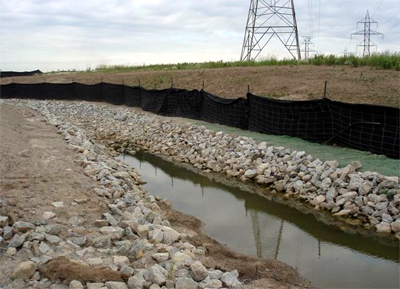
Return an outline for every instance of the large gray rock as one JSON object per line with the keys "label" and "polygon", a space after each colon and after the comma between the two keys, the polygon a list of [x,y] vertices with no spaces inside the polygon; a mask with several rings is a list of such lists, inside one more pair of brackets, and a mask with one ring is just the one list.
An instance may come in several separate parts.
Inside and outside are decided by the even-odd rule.
{"label": "large gray rock", "polygon": [[169,227],[164,226],[162,227],[163,233],[163,243],[170,245],[178,240],[179,240],[180,236],[180,233],[179,233],[173,229]]}
{"label": "large gray rock", "polygon": [[184,277],[182,278],[180,278],[176,279],[175,284],[175,289],[197,289],[198,287],[198,283],[193,280],[194,279]]}
{"label": "large gray rock", "polygon": [[61,227],[58,225],[49,225],[45,227],[45,232],[48,234],[55,235],[59,235],[61,232]]}
{"label": "large gray rock", "polygon": [[4,227],[8,226],[9,222],[9,218],[6,216],[0,216],[0,227]]}
{"label": "large gray rock", "polygon": [[147,275],[147,278],[146,279],[151,282],[158,285],[164,285],[166,281],[167,271],[162,267],[159,265],[157,264],[153,266],[146,272],[145,278]]}
{"label": "large gray rock", "polygon": [[15,222],[13,225],[14,228],[20,232],[27,232],[27,231],[35,229],[35,227],[32,223],[19,221],[20,222]]}
{"label": "large gray rock", "polygon": [[17,265],[12,274],[12,278],[15,279],[19,279],[28,280],[32,277],[35,272],[37,268],[36,264],[34,262],[30,261],[25,261],[27,262],[23,262],[18,265]]}
{"label": "large gray rock", "polygon": [[357,174],[351,174],[349,175],[350,179],[350,182],[348,186],[348,189],[352,191],[355,191],[359,189],[362,184],[364,180],[362,177]]}
{"label": "large gray rock", "polygon": [[88,283],[86,284],[87,288],[88,289],[99,289],[104,287],[104,283]]}
{"label": "large gray rock", "polygon": [[109,289],[129,289],[127,285],[125,284],[127,283],[121,282],[113,281],[109,281],[105,283],[106,287]]}
{"label": "large gray rock", "polygon": [[217,279],[219,280],[222,276],[223,272],[219,270],[210,270],[208,273],[210,278],[213,279]]}
{"label": "large gray rock", "polygon": [[390,226],[391,226],[391,230],[396,233],[400,232],[400,219],[395,220],[397,221],[391,223]]}
{"label": "large gray rock", "polygon": [[72,280],[69,284],[69,289],[83,289],[84,287],[80,281],[76,280]]}
{"label": "large gray rock", "polygon": [[103,236],[99,236],[93,239],[93,246],[97,248],[109,248],[111,245],[111,237],[107,235]]}
{"label": "large gray rock", "polygon": [[190,265],[191,273],[192,276],[195,281],[201,281],[205,279],[208,275],[208,272],[204,265],[200,262],[198,261],[196,261]]}
{"label": "large gray rock", "polygon": [[339,200],[343,198],[344,199],[346,200],[344,201],[347,201],[355,199],[358,195],[358,193],[353,191],[350,191],[350,192],[340,195],[342,196],[337,197],[337,200]]}
{"label": "large gray rock", "polygon": [[169,259],[169,254],[168,252],[166,253],[156,253],[152,255],[152,258],[155,260],[159,263],[166,261]]}
{"label": "large gray rock", "polygon": [[129,289],[143,289],[144,285],[146,282],[146,280],[145,280],[142,272],[139,272],[134,275],[134,276],[129,278],[128,283]]}
{"label": "large gray rock", "polygon": [[163,239],[164,235],[163,236],[163,231],[160,229],[154,229],[156,230],[149,231],[148,236],[150,241],[154,242],[155,243],[161,243]]}
{"label": "large gray rock", "polygon": [[376,224],[376,229],[378,233],[391,233],[391,229],[392,231],[390,224],[386,222],[382,222],[377,225]]}
{"label": "large gray rock", "polygon": [[239,275],[237,271],[238,270],[235,270],[231,272],[226,272],[222,274],[221,280],[226,287],[230,288],[241,285],[241,282],[237,279]]}
{"label": "large gray rock", "polygon": [[382,217],[382,221],[385,222],[389,223],[389,224],[393,222],[393,220],[392,216],[388,215],[390,214],[383,213],[381,217]]}
{"label": "large gray rock", "polygon": [[320,185],[320,188],[324,188],[322,189],[329,188],[332,184],[332,180],[328,177],[324,179],[323,180]]}
{"label": "large gray rock", "polygon": [[16,234],[10,241],[8,247],[11,248],[9,247],[17,248],[21,246],[22,246],[25,241],[25,237],[24,237],[20,235]]}
{"label": "large gray rock", "polygon": [[221,281],[216,279],[208,279],[208,278],[204,280],[199,284],[200,289],[201,288],[221,288],[223,286]]}
{"label": "large gray rock", "polygon": [[57,244],[61,242],[61,240],[58,236],[54,235],[46,234],[45,237],[46,241],[51,244]]}
{"label": "large gray rock", "polygon": [[11,238],[13,235],[13,228],[9,226],[5,226],[7,227],[4,227],[3,232],[3,238],[6,240],[11,239]]}
{"label": "large gray rock", "polygon": [[247,170],[244,175],[246,178],[251,178],[249,179],[253,178],[257,176],[257,170],[255,170],[249,169],[251,170]]}

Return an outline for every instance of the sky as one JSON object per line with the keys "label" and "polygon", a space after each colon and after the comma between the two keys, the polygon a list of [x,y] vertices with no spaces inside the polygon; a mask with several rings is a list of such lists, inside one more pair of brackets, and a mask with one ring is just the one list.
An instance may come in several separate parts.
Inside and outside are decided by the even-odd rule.
{"label": "sky", "polygon": [[[250,0],[79,0],[0,0],[0,69],[19,71],[39,69],[43,71],[77,69],[93,69],[102,64],[142,65],[164,63],[216,61],[239,61]],[[386,35],[382,37],[373,37],[374,42],[378,44],[378,51],[400,51],[400,9],[399,0],[294,0],[300,40],[305,36],[312,35],[314,44],[312,48],[322,54],[342,54],[346,47],[349,52],[356,53],[356,45],[363,40],[361,36],[350,39],[350,34],[361,29],[357,27],[357,21],[363,19],[368,8],[372,18],[379,22],[379,27],[372,28]],[[270,57],[285,58],[291,57],[277,43],[271,42],[259,57],[266,58]]]}

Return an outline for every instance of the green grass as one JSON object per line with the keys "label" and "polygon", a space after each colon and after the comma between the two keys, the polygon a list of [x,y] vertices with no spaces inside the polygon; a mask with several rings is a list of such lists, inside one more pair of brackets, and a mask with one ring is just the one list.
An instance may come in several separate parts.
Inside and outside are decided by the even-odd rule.
{"label": "green grass", "polygon": [[377,53],[367,57],[359,57],[355,55],[342,56],[330,55],[316,55],[312,58],[298,61],[293,59],[287,59],[279,60],[275,58],[271,58],[257,61],[234,61],[230,62],[220,61],[213,61],[198,63],[192,63],[188,62],[173,64],[156,64],[139,66],[119,65],[99,65],[94,69],[88,68],[85,72],[101,72],[105,73],[139,71],[168,70],[200,69],[211,68],[238,67],[273,66],[286,65],[317,65],[334,66],[332,65],[357,67],[366,66],[382,69],[394,69],[400,72],[400,52],[385,52],[383,53]]}

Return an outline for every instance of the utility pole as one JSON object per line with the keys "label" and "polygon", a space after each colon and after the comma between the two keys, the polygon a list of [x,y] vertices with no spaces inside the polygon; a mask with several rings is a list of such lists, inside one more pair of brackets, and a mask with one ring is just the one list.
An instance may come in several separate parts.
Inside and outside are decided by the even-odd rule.
{"label": "utility pole", "polygon": [[304,51],[303,49],[304,55],[304,59],[309,59],[310,55],[311,52],[315,52],[315,50],[310,49],[310,46],[315,45],[311,42],[312,36],[305,36],[304,39],[304,43],[303,41],[304,47]]}
{"label": "utility pole", "polygon": [[301,59],[297,24],[293,0],[250,0],[250,5],[248,15],[240,60],[243,61],[253,61],[259,56],[262,51],[270,42],[272,38],[277,38],[294,59]]}
{"label": "utility pole", "polygon": [[351,38],[354,35],[362,35],[364,38],[357,47],[363,47],[363,56],[370,56],[371,52],[371,47],[377,47],[377,45],[371,40],[371,36],[382,35],[383,38],[383,34],[379,32],[372,30],[371,31],[371,27],[374,23],[378,28],[378,22],[370,18],[368,10],[367,11],[365,18],[357,22],[357,29],[359,24],[363,24],[363,30],[361,30],[357,32],[351,34]]}

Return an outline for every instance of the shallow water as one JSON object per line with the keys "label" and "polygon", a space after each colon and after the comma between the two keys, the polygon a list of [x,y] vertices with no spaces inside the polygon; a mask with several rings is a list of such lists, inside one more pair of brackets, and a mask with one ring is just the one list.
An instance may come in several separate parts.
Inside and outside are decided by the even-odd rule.
{"label": "shallow water", "polygon": [[283,201],[277,197],[270,200],[257,194],[248,193],[262,190],[258,186],[243,183],[219,174],[206,174],[194,171],[155,155],[139,151],[135,156],[123,155],[117,157],[139,171],[142,177],[148,183],[143,187],[153,194],[170,199],[174,209],[194,216],[204,222],[206,232],[212,237],[236,251],[241,253],[283,261],[296,269],[315,284],[325,288],[399,288],[400,253],[398,244],[390,242],[378,242],[375,236],[367,237],[351,229],[344,231],[320,221],[330,218],[318,213],[304,213],[306,209],[297,209],[282,203]]}

